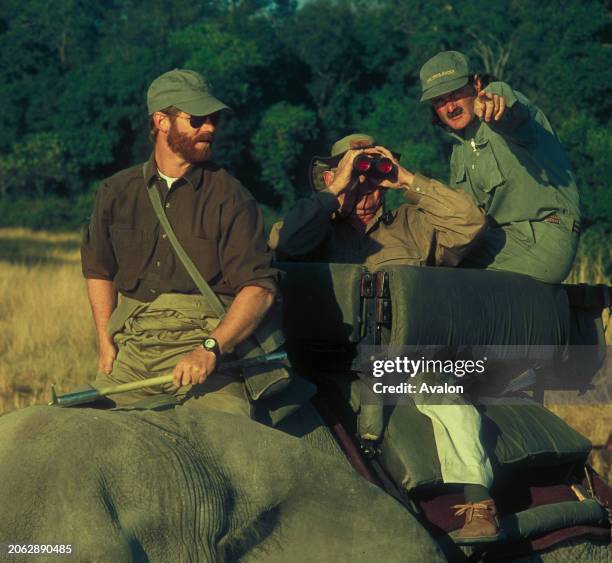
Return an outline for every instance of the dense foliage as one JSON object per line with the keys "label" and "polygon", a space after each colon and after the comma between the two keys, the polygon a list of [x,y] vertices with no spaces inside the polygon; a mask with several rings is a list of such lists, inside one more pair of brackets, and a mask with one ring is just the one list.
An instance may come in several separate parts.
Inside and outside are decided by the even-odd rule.
{"label": "dense foliage", "polygon": [[605,239],[612,231],[612,184],[607,168],[612,149],[611,115],[610,4],[602,0],[568,2],[561,0],[355,0],[351,1],[239,0],[111,0],[101,3],[81,0],[4,0],[0,21],[0,98],[4,109],[0,127],[0,223],[42,227],[75,227],[85,222],[98,180],[149,155],[145,93],[152,78],[176,66],[199,70],[213,83],[217,96],[234,108],[234,115],[223,124],[216,144],[216,159],[238,177],[263,204],[279,213],[291,206],[297,197],[308,191],[305,169],[311,155],[324,154],[339,136],[357,130],[367,131],[401,154],[404,166],[445,180],[447,174],[449,145],[442,131],[432,126],[428,108],[419,103],[418,69],[425,60],[441,49],[453,48],[468,53],[478,70],[494,73],[522,91],[545,110],[568,150],[580,184],[587,228]]}

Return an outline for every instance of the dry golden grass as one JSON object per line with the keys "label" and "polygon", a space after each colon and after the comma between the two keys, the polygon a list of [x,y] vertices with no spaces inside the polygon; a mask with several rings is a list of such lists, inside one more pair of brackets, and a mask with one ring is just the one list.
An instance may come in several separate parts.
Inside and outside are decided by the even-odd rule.
{"label": "dry golden grass", "polygon": [[[96,339],[85,289],[85,283],[80,271],[79,248],[79,235],[73,233],[53,234],[22,229],[0,229],[0,351],[0,413],[32,404],[48,402],[50,395],[50,385],[55,382],[60,393],[70,390],[94,378],[96,367]],[[552,410],[599,446],[605,443],[612,427],[612,410],[609,405],[584,405],[549,405]],[[580,252],[568,282],[611,283],[604,276],[612,249],[602,249],[595,260],[586,258],[585,252]],[[611,481],[609,453],[601,451],[593,458],[594,465]],[[612,329],[606,333],[607,344],[612,344]]]}
{"label": "dry golden grass", "polygon": [[58,234],[36,233],[23,229],[0,229],[0,343],[0,413],[31,404],[47,402],[50,397],[50,385],[57,382],[60,393],[94,378],[96,365],[95,333],[87,301],[84,280],[80,272],[79,237],[75,234]]}

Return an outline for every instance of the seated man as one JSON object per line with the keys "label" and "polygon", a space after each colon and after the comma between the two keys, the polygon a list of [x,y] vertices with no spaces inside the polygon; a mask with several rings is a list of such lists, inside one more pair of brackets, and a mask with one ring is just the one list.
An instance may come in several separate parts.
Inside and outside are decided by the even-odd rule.
{"label": "seated man", "polygon": [[[100,388],[173,373],[173,384],[113,396],[119,407],[169,394],[188,408],[205,408],[250,417],[253,411],[242,376],[237,371],[215,370],[220,355],[240,352],[254,333],[273,305],[278,271],[271,267],[272,257],[265,244],[262,215],[251,195],[229,174],[210,161],[218,114],[228,107],[212,95],[209,84],[195,71],[175,69],[155,79],[146,94],[154,149],[148,162],[122,171],[104,181],[98,192],[95,210],[82,244],[82,263],[99,342],[99,372],[93,386]],[[194,276],[184,268],[171,244],[172,231],[194,263],[196,270],[210,287],[214,298],[229,306],[222,320],[209,296],[201,294]],[[164,210],[158,215],[146,192],[157,193]],[[279,375],[268,371],[260,377],[274,384]],[[161,223],[164,212],[171,228],[167,230]],[[280,327],[271,334],[281,343]]]}
{"label": "seated man", "polygon": [[[297,202],[282,223],[274,224],[268,241],[279,259],[321,261],[362,264],[372,270],[384,264],[455,266],[461,261],[485,226],[484,215],[465,193],[451,189],[441,183],[410,172],[401,166],[392,152],[376,144],[372,136],[354,133],[334,143],[330,157],[314,157],[311,166],[310,179],[316,193]],[[432,419],[443,479],[447,483],[463,483],[467,505],[459,507],[461,513],[467,512],[468,520],[458,535],[459,540],[470,543],[498,539],[498,528],[495,505],[488,492],[493,480],[492,467],[480,441],[481,423],[478,411],[471,405],[420,405],[416,407]],[[392,162],[394,169],[392,174],[359,173],[355,168],[356,160],[361,155],[371,155],[374,159],[384,157]],[[393,211],[385,211],[383,188],[403,190],[408,203]]]}

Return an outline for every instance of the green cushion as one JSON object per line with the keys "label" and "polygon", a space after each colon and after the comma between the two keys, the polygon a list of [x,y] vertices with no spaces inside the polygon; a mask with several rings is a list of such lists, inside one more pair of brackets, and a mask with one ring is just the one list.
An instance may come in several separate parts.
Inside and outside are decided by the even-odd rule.
{"label": "green cushion", "polygon": [[277,267],[284,271],[282,286],[284,325],[287,342],[286,347],[294,367],[309,374],[315,373],[320,374],[350,369],[356,356],[356,345],[361,337],[361,309],[360,286],[364,268],[358,265],[313,263],[277,263]]}
{"label": "green cushion", "polygon": [[397,345],[504,345],[508,346],[553,345],[566,345],[569,340],[569,307],[566,293],[560,286],[545,284],[519,274],[478,270],[400,266],[385,266],[384,270],[388,272],[393,314],[390,344]]}
{"label": "green cushion", "polygon": [[[515,472],[535,467],[555,467],[586,460],[591,448],[591,443],[554,414],[538,404],[525,399],[521,405],[514,398],[512,404],[489,404],[479,407],[483,418],[483,440],[494,469],[501,468]],[[413,404],[385,407],[385,431],[381,446],[380,461],[394,481],[406,491],[442,483],[440,465],[436,450],[433,429],[430,419],[419,412]],[[360,381],[337,380],[338,385],[358,416],[359,412]]]}
{"label": "green cushion", "polygon": [[[535,404],[519,405],[489,405],[482,407],[483,423],[483,440],[493,466],[518,471],[533,467],[554,467],[585,460],[591,448],[590,442],[545,408]],[[396,406],[390,415],[383,440],[381,462],[395,481],[408,491],[417,487],[442,483],[441,475],[431,422],[412,405]]]}

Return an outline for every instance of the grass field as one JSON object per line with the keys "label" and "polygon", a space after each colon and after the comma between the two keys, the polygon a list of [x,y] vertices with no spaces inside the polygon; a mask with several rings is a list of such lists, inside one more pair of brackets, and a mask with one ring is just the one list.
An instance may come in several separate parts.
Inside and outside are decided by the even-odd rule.
{"label": "grass field", "polygon": [[[55,383],[60,394],[95,378],[97,359],[95,333],[85,290],[85,283],[80,271],[79,237],[76,233],[56,234],[18,229],[0,229],[0,356],[0,414],[28,405],[49,402],[51,384]],[[578,430],[589,437],[597,447],[604,445],[612,427],[612,408],[608,405],[594,405],[566,406],[559,405],[549,407]],[[611,283],[603,277],[606,261],[610,261],[610,249],[603,249],[596,260],[583,258],[581,252],[568,282]],[[612,453],[601,450],[592,461],[600,473],[607,474],[610,482]],[[611,328],[606,335],[608,344],[612,344]]]}

